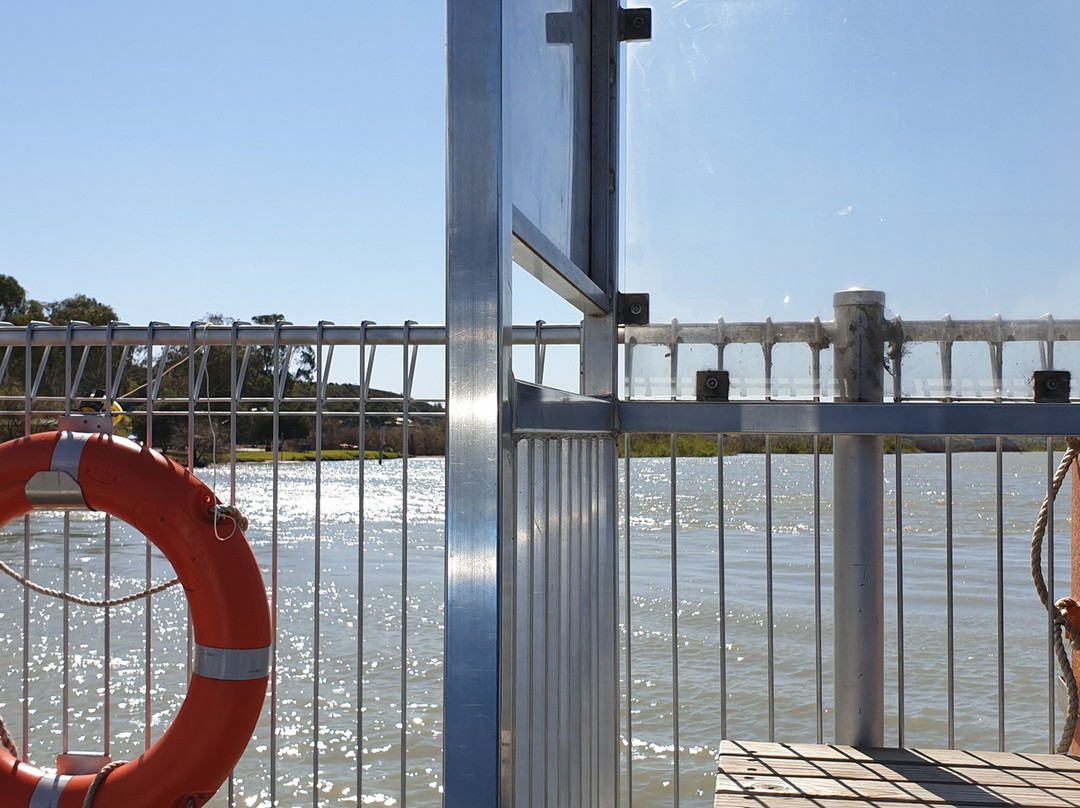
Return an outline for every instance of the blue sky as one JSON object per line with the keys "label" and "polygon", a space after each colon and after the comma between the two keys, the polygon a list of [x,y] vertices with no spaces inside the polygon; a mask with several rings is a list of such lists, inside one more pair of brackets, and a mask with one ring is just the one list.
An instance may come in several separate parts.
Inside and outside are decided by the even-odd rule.
{"label": "blue sky", "polygon": [[654,319],[696,320],[829,317],[833,292],[856,284],[886,291],[890,309],[906,318],[1036,316],[1052,310],[1057,317],[1080,317],[1080,5],[1064,0],[999,0],[871,2],[710,2],[675,0],[654,17],[654,41],[630,47],[627,98],[626,286],[652,292]]}
{"label": "blue sky", "polygon": [[[832,292],[854,284],[886,291],[891,310],[906,317],[1080,315],[1080,5],[1070,0],[905,0],[901,2],[758,0],[671,0],[654,4],[654,41],[627,46],[624,288],[652,293],[654,320],[804,319],[830,316]],[[31,296],[48,301],[82,291],[110,304],[129,322],[187,322],[212,312],[240,318],[277,311],[296,321],[442,322],[444,263],[444,3],[424,0],[405,3],[319,2],[13,2],[0,3],[0,272],[18,277]],[[566,307],[535,303],[534,285],[518,281],[520,309],[529,318],[567,319]]]}
{"label": "blue sky", "polygon": [[82,291],[110,304],[130,323],[157,320],[185,323],[211,312],[241,318],[278,311],[295,322],[442,321],[444,261],[444,5],[433,0],[381,4],[354,2],[63,2],[18,2],[0,3],[0,272],[18,278],[31,296],[49,301]]}

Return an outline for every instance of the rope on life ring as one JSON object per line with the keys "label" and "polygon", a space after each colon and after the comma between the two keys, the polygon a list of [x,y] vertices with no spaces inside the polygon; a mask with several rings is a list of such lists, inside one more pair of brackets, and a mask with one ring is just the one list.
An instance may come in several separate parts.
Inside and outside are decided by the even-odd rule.
{"label": "rope on life ring", "polygon": [[[44,772],[17,759],[10,749],[0,747],[0,789],[4,808],[79,808],[91,801],[95,808],[129,808],[143,805],[158,808],[199,808],[213,796],[243,754],[262,712],[269,672],[272,629],[264,580],[236,513],[224,513],[209,488],[183,467],[149,448],[105,434],[49,432],[0,444],[0,527],[35,509],[89,508],[111,514],[143,533],[168,558],[186,592],[195,642],[193,669],[185,699],[171,725],[141,757],[92,774],[70,776]],[[221,534],[217,523],[220,518],[232,519],[232,531]]]}

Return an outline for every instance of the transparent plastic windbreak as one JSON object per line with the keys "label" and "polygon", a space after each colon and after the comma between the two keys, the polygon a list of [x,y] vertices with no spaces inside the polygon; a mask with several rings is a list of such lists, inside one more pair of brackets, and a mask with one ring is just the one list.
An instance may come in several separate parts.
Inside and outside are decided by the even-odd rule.
{"label": "transparent plastic windbreak", "polygon": [[[575,57],[582,58],[577,52],[588,41],[582,13],[572,12],[570,2],[521,2],[508,4],[504,13],[509,39],[508,62],[513,203],[555,246],[568,256],[581,260],[580,251],[572,247],[573,194],[575,173],[588,173],[587,153],[580,160],[575,145]],[[584,76],[580,76],[583,87],[588,88]]]}
{"label": "transparent plastic windbreak", "polygon": [[[54,428],[59,414],[102,404],[88,393],[100,382],[124,412],[115,430],[172,453],[252,521],[247,533],[266,578],[276,630],[274,667],[263,713],[251,745],[210,807],[286,805],[442,805],[444,742],[445,472],[437,441],[445,418],[445,400],[415,391],[423,367],[444,367],[445,330],[426,326],[159,325],[0,328],[0,424],[5,439]],[[517,520],[514,546],[516,658],[529,677],[514,697],[524,734],[514,751],[516,764],[552,762],[544,777],[515,784],[532,795],[563,795],[571,786],[556,773],[573,769],[582,788],[601,789],[596,763],[617,750],[620,805],[690,804],[711,793],[721,738],[828,742],[834,713],[834,436],[744,435],[635,434],[619,438],[527,438],[516,448]],[[1063,702],[1047,640],[1049,625],[1030,581],[1030,530],[1064,447],[1058,439],[985,436],[977,452],[970,436],[945,436],[917,446],[912,438],[886,435],[883,476],[888,744],[1045,753],[1062,726]],[[162,736],[184,696],[190,656],[184,596],[176,589],[106,611],[30,592],[0,576],[0,708],[22,758],[47,767],[62,749],[104,751],[118,761],[136,757]],[[125,596],[172,578],[171,566],[137,531],[100,513],[42,512],[0,530],[0,561],[39,584],[93,598]],[[1048,525],[1043,562],[1052,592],[1069,589],[1069,511],[1064,489]],[[537,381],[543,381],[545,349],[571,350],[578,333],[573,326],[529,326],[513,331],[520,349],[535,356]],[[1049,356],[1061,350],[1039,323],[1013,325],[1014,346]],[[595,726],[617,734],[613,742],[576,717],[602,714],[605,683],[618,680],[618,715]],[[668,376],[651,369],[653,390],[683,388],[681,365],[668,360]],[[615,590],[591,603],[603,567],[615,563]],[[682,355],[694,346],[716,353],[699,327],[686,327]],[[672,337],[642,326],[627,354],[655,348],[648,340]],[[910,335],[938,344],[940,323],[910,323]],[[599,473],[618,450],[616,487],[608,492]],[[1080,321],[1059,320],[1054,332],[1080,336]],[[605,542],[604,513],[612,513],[616,543]],[[809,356],[812,327],[805,343],[779,343]],[[1002,403],[1019,415],[1043,405]]]}
{"label": "transparent plastic windbreak", "polygon": [[872,4],[846,0],[806,3],[789,0],[676,2],[654,9],[652,41],[626,49],[624,289],[650,293],[653,323],[677,317],[684,322],[806,320],[828,308],[833,291],[858,286],[885,291],[891,309],[911,318],[1036,318],[1048,311],[1070,318],[1080,287],[1080,194],[1080,153],[1074,148],[1080,128],[1080,6],[1058,0],[974,0]]}

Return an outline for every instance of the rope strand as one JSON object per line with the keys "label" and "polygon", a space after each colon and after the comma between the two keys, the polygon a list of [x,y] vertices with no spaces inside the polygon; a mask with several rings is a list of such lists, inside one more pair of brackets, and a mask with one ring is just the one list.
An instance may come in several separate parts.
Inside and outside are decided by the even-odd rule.
{"label": "rope strand", "polygon": [[1061,611],[1061,601],[1055,604],[1048,603],[1049,595],[1042,569],[1042,547],[1049,517],[1050,503],[1055,500],[1068,471],[1080,452],[1080,437],[1070,437],[1066,439],[1067,449],[1052,479],[1052,489],[1043,500],[1032,536],[1030,560],[1033,582],[1042,605],[1052,614],[1054,652],[1061,670],[1061,679],[1067,690],[1067,719],[1056,751],[1061,754],[1067,754],[1073,742],[1080,712],[1080,698],[1070,659],[1064,645],[1062,630],[1067,629],[1072,637],[1080,639],[1080,633]]}
{"label": "rope strand", "polygon": [[13,741],[1,716],[0,718],[0,745],[12,755],[17,761],[19,758],[19,753]]}
{"label": "rope strand", "polygon": [[94,799],[98,790],[107,778],[111,772],[126,764],[122,761],[117,761],[108,764],[99,771],[87,792],[82,808],[92,808]]}
{"label": "rope strand", "polygon": [[180,582],[180,578],[175,578],[146,590],[119,598],[104,600],[96,600],[85,598],[59,590],[51,589],[35,583],[20,574],[4,562],[0,561],[0,570],[14,579],[28,589],[40,594],[56,598],[70,603],[99,608],[110,608],[143,599],[167,590]]}

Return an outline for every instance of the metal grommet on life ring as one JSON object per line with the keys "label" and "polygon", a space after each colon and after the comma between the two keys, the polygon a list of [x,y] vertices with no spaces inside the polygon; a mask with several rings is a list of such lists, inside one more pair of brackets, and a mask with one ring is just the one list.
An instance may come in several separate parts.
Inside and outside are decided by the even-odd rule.
{"label": "metal grommet on life ring", "polygon": [[[53,432],[34,435],[0,444],[0,525],[5,525],[34,509],[87,508],[110,513],[141,532],[168,557],[186,592],[196,644],[192,674],[185,699],[170,727],[142,756],[111,771],[94,796],[94,808],[185,808],[203,806],[224,782],[246,748],[261,714],[268,683],[272,629],[265,585],[257,561],[241,531],[225,542],[216,536],[217,503],[210,489],[183,467],[151,449],[104,434]],[[80,808],[95,778],[94,774],[67,776],[46,772],[19,761],[0,747],[0,786],[3,808]]]}

